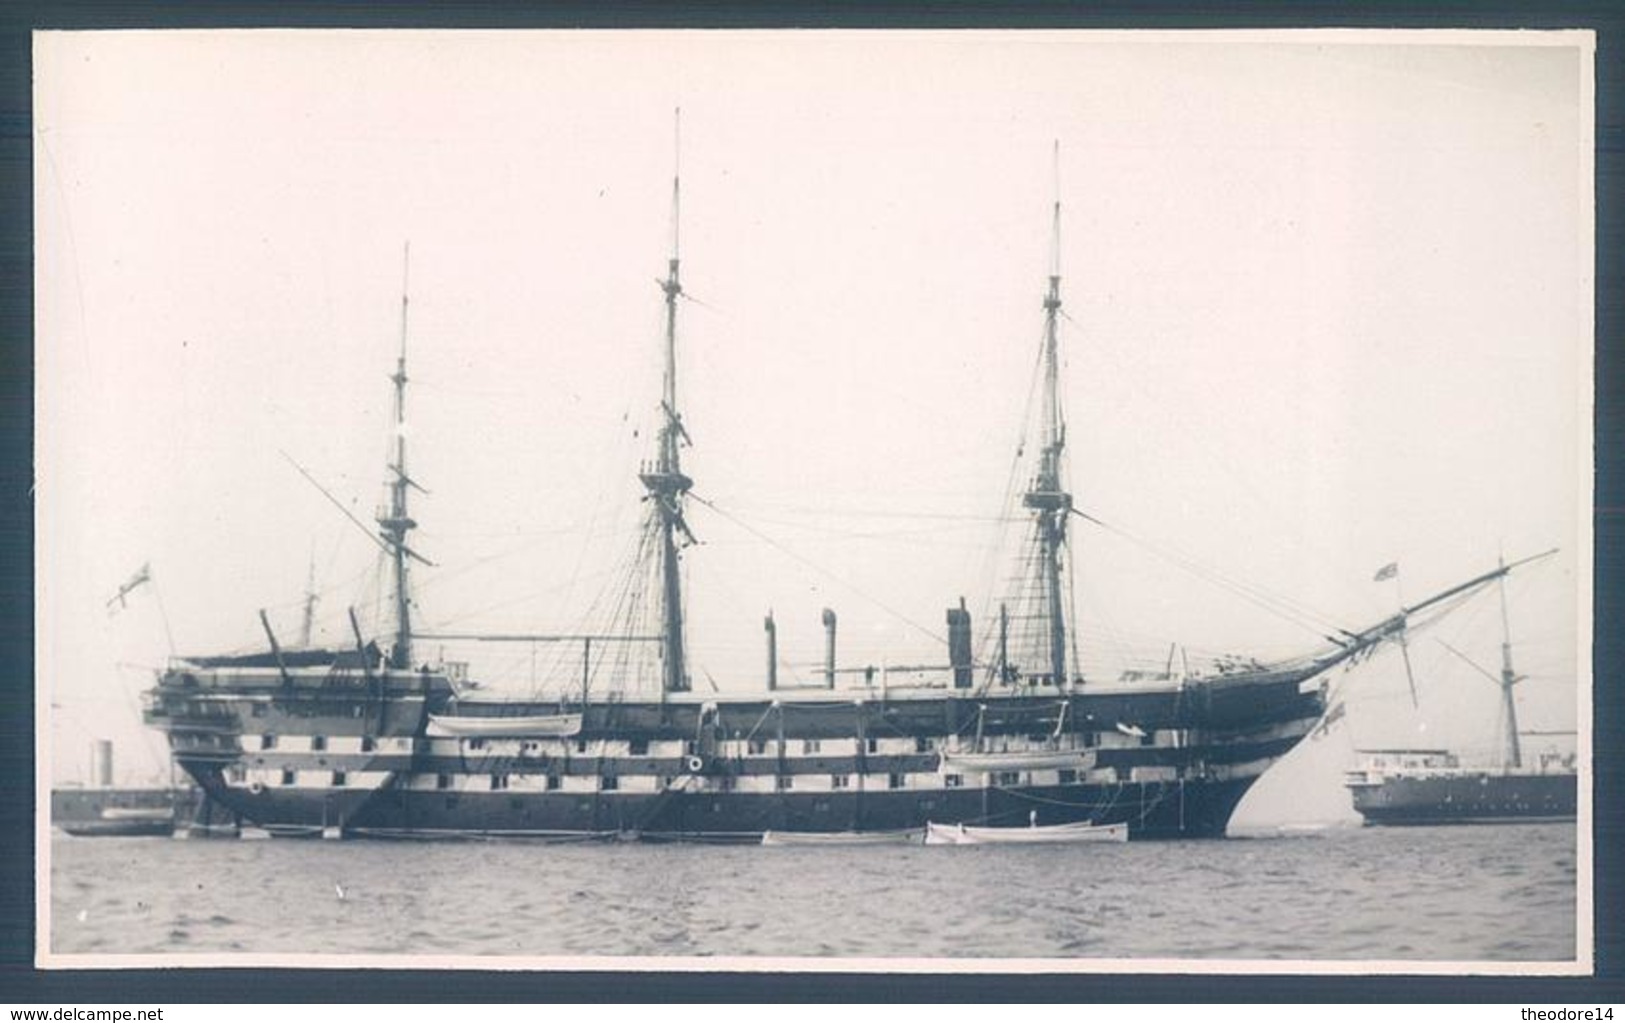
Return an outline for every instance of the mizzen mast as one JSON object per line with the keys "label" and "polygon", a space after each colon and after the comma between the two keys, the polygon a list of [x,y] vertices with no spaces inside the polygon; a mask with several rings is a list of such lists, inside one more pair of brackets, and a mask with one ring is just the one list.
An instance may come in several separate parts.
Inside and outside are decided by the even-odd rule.
{"label": "mizzen mast", "polygon": [[1059,687],[1066,684],[1066,627],[1062,581],[1062,559],[1066,541],[1067,519],[1072,507],[1072,495],[1066,491],[1062,476],[1062,456],[1065,445],[1065,424],[1062,416],[1059,387],[1058,319],[1062,303],[1060,296],[1060,224],[1061,210],[1058,181],[1058,142],[1055,151],[1057,185],[1052,210],[1051,255],[1047,291],[1044,299],[1045,321],[1043,361],[1044,376],[1041,418],[1043,444],[1038,469],[1023,499],[1024,506],[1034,511],[1039,550],[1042,614],[1047,623],[1047,650],[1050,681]]}
{"label": "mizzen mast", "polygon": [[[662,622],[662,692],[688,692],[684,639],[679,534],[689,543],[695,542],[682,513],[683,496],[692,488],[692,481],[681,469],[680,446],[689,440],[678,411],[676,367],[676,336],[677,304],[683,290],[680,282],[679,223],[680,173],[674,156],[671,251],[666,278],[659,282],[665,299],[664,362],[660,424],[655,465],[639,474],[655,509],[651,524],[659,531],[658,543]],[[675,136],[680,146],[680,118]]]}

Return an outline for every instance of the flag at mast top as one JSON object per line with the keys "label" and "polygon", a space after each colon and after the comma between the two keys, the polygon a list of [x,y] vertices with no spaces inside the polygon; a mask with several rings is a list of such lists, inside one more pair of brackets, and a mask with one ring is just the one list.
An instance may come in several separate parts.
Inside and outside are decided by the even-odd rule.
{"label": "flag at mast top", "polygon": [[1059,279],[1060,274],[1060,234],[1061,208],[1059,178],[1059,142],[1056,138],[1052,144],[1053,205],[1052,210],[1052,240],[1050,266],[1050,277]]}
{"label": "flag at mast top", "polygon": [[679,245],[679,197],[681,137],[681,109],[677,106],[674,110],[674,144],[671,231],[671,258],[674,262],[680,258]]}
{"label": "flag at mast top", "polygon": [[151,581],[150,563],[144,563],[132,576],[119,586],[117,592],[105,603],[111,614],[127,607],[127,597],[134,589]]}

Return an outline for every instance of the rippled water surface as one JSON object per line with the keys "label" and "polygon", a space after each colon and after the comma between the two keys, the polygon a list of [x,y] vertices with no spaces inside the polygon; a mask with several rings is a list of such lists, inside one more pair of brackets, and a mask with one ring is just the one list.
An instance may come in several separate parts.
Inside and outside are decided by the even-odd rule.
{"label": "rippled water surface", "polygon": [[1573,959],[1576,954],[1576,833],[1567,824],[1401,829],[1345,829],[1282,837],[1095,846],[774,848],[690,845],[266,841],[52,838],[50,949],[67,954],[372,954],[514,956],[644,956],[1407,959],[1524,961]]}

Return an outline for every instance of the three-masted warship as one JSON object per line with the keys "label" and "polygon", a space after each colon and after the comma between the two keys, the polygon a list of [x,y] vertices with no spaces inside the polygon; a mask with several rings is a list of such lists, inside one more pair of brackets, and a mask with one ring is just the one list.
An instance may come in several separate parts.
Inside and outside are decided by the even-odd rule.
{"label": "three-masted warship", "polygon": [[922,832],[927,823],[988,827],[1073,824],[1126,825],[1131,838],[1219,837],[1248,787],[1313,729],[1327,707],[1325,674],[1405,631],[1411,617],[1485,585],[1508,570],[1490,571],[1357,631],[1339,631],[1317,652],[1285,662],[1234,661],[1210,668],[1084,680],[1069,622],[1068,534],[1077,510],[1064,478],[1066,436],[1060,402],[1058,322],[1062,305],[1056,196],[1050,269],[1043,297],[1041,448],[1020,502],[1031,529],[1018,617],[1026,632],[1016,637],[1004,607],[978,659],[964,602],[947,610],[947,665],[906,685],[859,676],[842,688],[830,663],[824,688],[778,689],[772,674],[757,692],[692,692],[684,626],[683,549],[691,537],[683,509],[693,483],[680,462],[685,436],[677,385],[677,312],[683,291],[675,235],[664,279],[664,371],[654,458],[639,472],[647,503],[646,548],[658,563],[645,592],[658,602],[656,634],[577,635],[591,661],[592,644],[639,644],[659,659],[659,692],[642,695],[564,685],[553,698],[494,699],[450,665],[425,661],[412,620],[410,490],[402,425],[407,391],[406,294],[402,297],[400,351],[392,377],[396,433],[377,533],[393,580],[393,635],[367,638],[352,610],[347,649],[284,649],[261,612],[269,649],[255,654],[175,658],[149,691],[145,720],[167,734],[173,756],[207,795],[200,825],[284,835],[399,837],[508,836],[757,842],[764,834]]}

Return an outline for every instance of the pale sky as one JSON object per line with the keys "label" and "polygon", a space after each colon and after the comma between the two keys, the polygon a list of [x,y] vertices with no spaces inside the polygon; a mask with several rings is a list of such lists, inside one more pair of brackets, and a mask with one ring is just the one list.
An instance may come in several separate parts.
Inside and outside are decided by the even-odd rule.
{"label": "pale sky", "polygon": [[[416,573],[424,629],[576,632],[640,521],[638,461],[652,456],[676,107],[681,107],[682,259],[679,377],[695,491],[729,516],[692,502],[687,594],[695,687],[761,688],[763,614],[774,609],[787,681],[817,676],[823,606],[840,613],[843,665],[942,663],[943,610],[963,595],[981,627],[1006,569],[989,558],[1039,342],[1058,142],[1070,483],[1079,507],[1146,543],[1357,628],[1390,613],[1397,594],[1371,574],[1394,560],[1410,600],[1526,553],[1563,549],[1510,587],[1527,727],[1575,728],[1588,545],[1591,327],[1589,42],[1582,35],[560,32],[42,33],[35,53],[40,682],[52,710],[41,748],[58,780],[82,778],[91,737],[114,738],[125,781],[160,769],[161,745],[138,724],[136,696],[171,650],[194,653],[263,647],[258,608],[292,638],[312,557],[321,597],[316,641],[347,642],[346,606],[376,624],[375,548],[282,458],[293,457],[365,520],[381,497],[405,243],[411,241],[409,424],[417,546],[439,565]],[[1074,555],[1085,662],[1172,645],[1272,657],[1312,651],[1321,640],[1121,537],[1076,522]],[[1344,676],[1354,709],[1339,741],[1488,744],[1496,693],[1430,636],[1415,641],[1421,717],[1391,656]],[[1496,672],[1500,619],[1491,593],[1436,633]],[[491,681],[528,689],[529,649],[485,650]],[[145,562],[156,580],[113,617],[105,601]],[[554,652],[539,651],[534,671],[547,689]]]}

